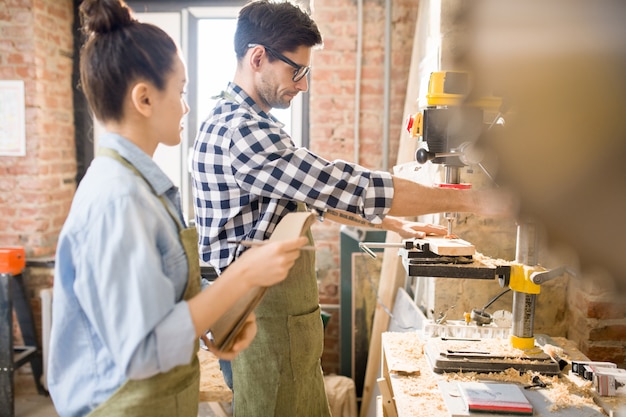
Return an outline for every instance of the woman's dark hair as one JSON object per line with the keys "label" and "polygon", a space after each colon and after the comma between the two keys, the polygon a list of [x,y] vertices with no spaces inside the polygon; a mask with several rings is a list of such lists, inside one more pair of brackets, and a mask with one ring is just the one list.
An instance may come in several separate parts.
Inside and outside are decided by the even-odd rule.
{"label": "woman's dark hair", "polygon": [[301,46],[313,47],[322,43],[322,38],[316,24],[305,11],[296,5],[288,2],[274,2],[266,0],[257,0],[249,3],[241,9],[238,18],[234,41],[236,55],[239,60],[245,55],[250,43],[261,44],[269,47],[279,52],[292,52]]}
{"label": "woman's dark hair", "polygon": [[82,29],[87,38],[80,55],[80,72],[82,88],[95,115],[101,121],[119,121],[122,117],[124,99],[132,82],[139,80],[150,82],[160,90],[165,88],[167,75],[173,71],[177,47],[169,35],[156,26],[138,21],[132,17],[132,12],[123,0],[85,0],[79,7]]}

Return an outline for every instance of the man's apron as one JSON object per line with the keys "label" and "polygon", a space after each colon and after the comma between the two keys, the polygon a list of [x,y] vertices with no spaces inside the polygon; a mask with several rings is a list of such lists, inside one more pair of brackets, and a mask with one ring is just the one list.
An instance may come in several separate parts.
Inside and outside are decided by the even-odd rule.
{"label": "man's apron", "polygon": [[[90,413],[89,417],[197,417],[198,413],[199,389],[200,372],[198,359],[196,353],[198,346],[197,341],[190,364],[178,366],[167,372],[158,374],[142,380],[128,380],[107,400]],[[187,300],[200,292],[200,266],[197,247],[198,238],[195,227],[185,228],[177,215],[166,201],[164,196],[160,196],[161,201],[170,215],[176,223],[180,239],[187,257],[189,270],[186,290],[183,295],[183,300]],[[145,180],[139,171],[115,151],[108,148],[100,148],[97,154],[110,157],[117,160],[128,167]]]}
{"label": "man's apron", "polygon": [[[323,330],[315,269],[315,251],[302,251],[300,256],[284,281],[269,288],[260,304],[255,311],[258,329],[256,337],[250,346],[239,354],[232,362],[234,389],[234,411],[236,417],[331,417],[325,391],[321,363],[323,347]],[[309,230],[308,237],[312,245],[312,237]]]}

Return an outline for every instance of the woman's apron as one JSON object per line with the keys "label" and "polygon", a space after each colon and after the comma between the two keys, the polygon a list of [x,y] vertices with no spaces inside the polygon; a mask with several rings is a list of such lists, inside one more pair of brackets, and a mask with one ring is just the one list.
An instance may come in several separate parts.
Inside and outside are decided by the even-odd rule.
{"label": "woman's apron", "polygon": [[[234,404],[235,417],[331,417],[325,391],[321,363],[323,347],[323,330],[315,269],[315,251],[302,251],[300,256],[284,281],[269,288],[260,304],[255,311],[258,329],[253,343],[233,360]],[[313,241],[309,230],[308,235],[311,245]]]}
{"label": "woman's apron", "polygon": [[[167,372],[158,374],[142,380],[128,380],[107,400],[90,413],[89,417],[176,417],[197,417],[199,396],[199,381],[200,375],[198,358],[195,353],[198,347],[196,342],[193,357],[190,364],[178,366]],[[183,295],[183,299],[187,300],[200,292],[200,267],[197,246],[197,232],[194,227],[185,228],[177,215],[166,201],[164,196],[159,196],[161,201],[177,226],[180,239],[187,257],[189,270],[186,290]],[[139,176],[145,179],[138,170],[122,157],[114,150],[107,148],[100,148],[97,154],[110,157],[127,166]]]}

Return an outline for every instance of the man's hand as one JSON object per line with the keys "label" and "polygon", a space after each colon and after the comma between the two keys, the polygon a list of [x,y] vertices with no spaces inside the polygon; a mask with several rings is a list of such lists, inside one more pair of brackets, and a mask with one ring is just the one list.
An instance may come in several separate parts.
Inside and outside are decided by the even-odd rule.
{"label": "man's hand", "polygon": [[418,222],[407,221],[396,217],[388,216],[383,220],[382,225],[385,230],[392,231],[400,235],[403,239],[416,238],[423,238],[427,235],[444,235],[447,233],[447,229],[443,226],[429,224]]}

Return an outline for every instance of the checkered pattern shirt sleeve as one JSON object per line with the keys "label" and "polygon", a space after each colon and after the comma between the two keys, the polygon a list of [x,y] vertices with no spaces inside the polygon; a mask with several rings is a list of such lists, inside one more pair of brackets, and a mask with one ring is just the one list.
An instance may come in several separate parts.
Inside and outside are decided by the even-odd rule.
{"label": "checkered pattern shirt sleeve", "polygon": [[389,210],[393,196],[393,186],[390,174],[371,170],[340,160],[328,161],[303,148],[295,147],[289,136],[282,129],[282,125],[264,112],[238,87],[232,84],[228,87],[235,100],[222,99],[202,126],[194,144],[192,170],[196,220],[200,241],[200,251],[202,259],[222,271],[237,255],[237,245],[227,243],[228,240],[252,239],[257,240],[267,239],[280,219],[287,213],[295,210],[297,201],[322,211],[329,207],[357,214],[373,223],[379,223]]}

